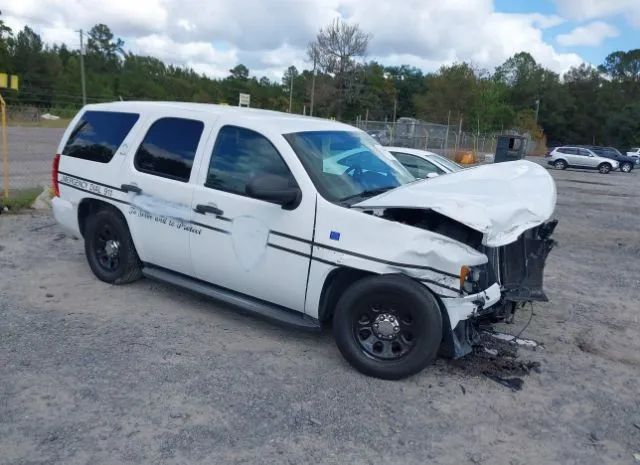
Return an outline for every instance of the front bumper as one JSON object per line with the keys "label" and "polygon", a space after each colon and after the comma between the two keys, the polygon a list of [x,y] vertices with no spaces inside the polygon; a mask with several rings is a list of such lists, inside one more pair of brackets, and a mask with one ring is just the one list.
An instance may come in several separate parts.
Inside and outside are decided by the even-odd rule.
{"label": "front bumper", "polygon": [[442,302],[446,308],[449,317],[451,328],[455,328],[461,320],[465,320],[471,317],[476,316],[487,310],[501,300],[501,291],[499,283],[495,283],[483,291],[458,298],[442,298]]}

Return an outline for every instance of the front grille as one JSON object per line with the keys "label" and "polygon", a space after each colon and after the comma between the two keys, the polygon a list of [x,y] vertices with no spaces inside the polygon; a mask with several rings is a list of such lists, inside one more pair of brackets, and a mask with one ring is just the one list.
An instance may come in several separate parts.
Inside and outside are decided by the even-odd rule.
{"label": "front grille", "polygon": [[517,302],[534,300],[543,301],[548,301],[543,289],[543,276],[546,259],[555,242],[549,238],[558,221],[552,221],[526,231],[514,242],[505,246],[493,248],[483,246],[481,251],[487,255],[490,264],[494,271],[496,278],[502,289],[505,300]]}

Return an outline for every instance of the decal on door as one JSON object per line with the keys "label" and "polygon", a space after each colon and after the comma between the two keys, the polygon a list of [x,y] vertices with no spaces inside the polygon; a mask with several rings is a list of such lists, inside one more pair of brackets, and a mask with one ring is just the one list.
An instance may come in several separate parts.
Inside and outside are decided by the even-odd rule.
{"label": "decal on door", "polygon": [[261,221],[253,217],[244,216],[233,219],[231,227],[231,234],[234,251],[237,258],[243,269],[246,271],[253,269],[262,259],[266,251],[269,232],[269,228]]}

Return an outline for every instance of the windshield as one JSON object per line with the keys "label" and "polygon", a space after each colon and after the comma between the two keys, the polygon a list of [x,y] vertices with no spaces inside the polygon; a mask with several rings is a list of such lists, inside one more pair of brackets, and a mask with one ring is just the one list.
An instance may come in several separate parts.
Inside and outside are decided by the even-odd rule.
{"label": "windshield", "polygon": [[462,166],[452,161],[445,157],[435,154],[431,154],[433,155],[429,155],[432,157],[441,164],[448,168],[453,172],[456,172],[461,170],[464,169]]}
{"label": "windshield", "polygon": [[331,202],[344,202],[350,204],[416,180],[393,156],[378,147],[373,139],[365,133],[341,131],[311,131],[287,134],[284,136],[301,161],[321,195]]}

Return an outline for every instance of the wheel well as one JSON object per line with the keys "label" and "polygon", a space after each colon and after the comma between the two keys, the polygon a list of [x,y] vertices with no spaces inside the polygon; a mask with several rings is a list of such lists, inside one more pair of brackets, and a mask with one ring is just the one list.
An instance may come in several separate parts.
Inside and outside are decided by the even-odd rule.
{"label": "wheel well", "polygon": [[553,161],[554,164],[558,162],[559,161],[560,161],[566,164],[567,166],[568,164],[569,163],[565,160],[567,159],[559,158]]}
{"label": "wheel well", "polygon": [[602,162],[597,166],[599,167],[604,165],[608,165],[608,166],[612,167],[612,164],[608,162],[604,161],[606,162]]}
{"label": "wheel well", "polygon": [[365,277],[374,275],[374,273],[347,267],[342,267],[331,271],[325,280],[320,298],[319,313],[319,321],[324,322],[330,321],[332,317],[334,309],[340,297],[348,287],[357,281]]}
{"label": "wheel well", "polygon": [[78,209],[78,222],[81,235],[84,237],[85,227],[87,219],[93,214],[94,214],[101,210],[108,209],[115,211],[122,216],[124,221],[124,217],[121,211],[108,202],[92,198],[85,198],[80,203]]}

